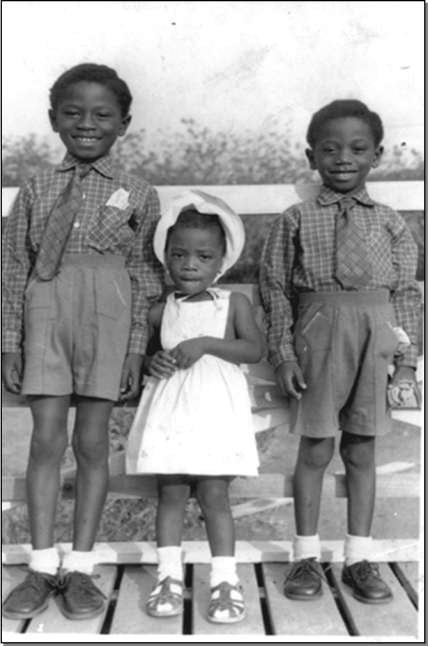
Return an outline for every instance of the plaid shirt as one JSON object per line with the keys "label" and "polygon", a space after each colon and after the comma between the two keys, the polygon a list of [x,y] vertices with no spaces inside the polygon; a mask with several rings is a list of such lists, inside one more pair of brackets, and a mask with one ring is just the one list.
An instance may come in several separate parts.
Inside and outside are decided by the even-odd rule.
{"label": "plaid shirt", "polygon": [[[83,204],[75,220],[65,248],[65,253],[111,253],[124,256],[131,281],[132,295],[132,321],[128,352],[144,354],[148,339],[148,329],[147,316],[149,307],[162,294],[163,268],[154,255],[152,241],[155,228],[160,215],[160,206],[156,191],[143,180],[122,172],[114,167],[112,158],[109,154],[92,163],[89,174],[82,180]],[[56,199],[69,182],[77,162],[68,152],[58,168],[43,171],[27,181],[19,192],[7,221],[3,240],[2,301],[3,313],[2,352],[16,352],[22,349],[23,336],[24,292],[35,261],[49,213]],[[123,189],[129,193],[126,204],[118,206],[107,205],[109,198],[119,189]]]}
{"label": "plaid shirt", "polygon": [[[269,357],[275,369],[285,361],[296,360],[293,344],[293,304],[298,293],[304,291],[330,292],[343,290],[333,276],[335,264],[335,220],[340,211],[338,202],[343,196],[323,186],[318,197],[293,206],[286,210],[273,225],[264,245],[260,270],[260,291],[267,317]],[[367,242],[367,251],[372,267],[372,276],[368,285],[360,290],[389,289],[398,324],[407,332],[412,344],[405,353],[396,358],[396,365],[416,366],[417,354],[417,334],[421,300],[421,294],[415,278],[417,255],[417,247],[402,217],[390,208],[374,202],[364,188],[352,196],[357,200],[352,212],[363,228]]]}

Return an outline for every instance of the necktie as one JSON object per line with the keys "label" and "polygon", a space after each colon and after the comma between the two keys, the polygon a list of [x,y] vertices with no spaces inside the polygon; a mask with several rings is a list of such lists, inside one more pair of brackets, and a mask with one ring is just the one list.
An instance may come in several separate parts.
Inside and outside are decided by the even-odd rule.
{"label": "necktie", "polygon": [[35,265],[35,272],[41,280],[50,280],[56,275],[75,217],[81,206],[83,198],[81,187],[81,181],[88,173],[90,169],[90,164],[76,166],[72,177],[62,193],[58,197],[49,214],[38,253]]}
{"label": "necktie", "polygon": [[344,288],[351,287],[357,288],[368,284],[371,278],[371,269],[367,251],[367,246],[366,234],[357,221],[355,215],[352,210],[355,205],[355,200],[351,197],[345,197],[338,202],[340,211],[337,217],[336,224],[336,265],[335,276]]}

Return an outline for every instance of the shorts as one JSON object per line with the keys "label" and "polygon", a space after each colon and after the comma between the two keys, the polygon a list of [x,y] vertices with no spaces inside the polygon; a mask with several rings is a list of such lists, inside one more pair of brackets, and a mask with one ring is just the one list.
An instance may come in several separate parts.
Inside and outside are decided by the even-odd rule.
{"label": "shorts", "polygon": [[291,432],[309,437],[318,438],[333,436],[339,431],[360,435],[371,436],[385,434],[391,427],[391,419],[387,399],[388,366],[392,363],[394,353],[398,345],[397,338],[391,327],[395,326],[395,317],[387,289],[367,292],[304,293],[299,296],[298,313],[294,334],[295,351],[307,386],[300,400],[291,400]]}
{"label": "shorts", "polygon": [[59,274],[49,281],[41,281],[36,278],[30,279],[25,295],[24,316],[25,329],[24,346],[24,356],[25,360],[22,393],[26,395],[44,394],[57,396],[71,394],[114,400],[118,400],[122,369],[129,340],[131,316],[131,290],[130,281],[123,256],[80,254],[65,254]]}

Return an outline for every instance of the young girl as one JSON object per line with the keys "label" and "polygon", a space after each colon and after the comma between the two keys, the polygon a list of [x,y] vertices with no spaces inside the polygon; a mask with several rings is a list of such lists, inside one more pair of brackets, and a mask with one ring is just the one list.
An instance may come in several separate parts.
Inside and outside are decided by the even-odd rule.
{"label": "young girl", "polygon": [[193,484],[204,516],[212,556],[211,591],[208,619],[214,622],[236,622],[244,618],[244,603],[236,570],[234,528],[228,496],[229,485],[234,475],[257,476],[258,462],[247,385],[238,363],[259,362],[263,351],[263,342],[253,316],[250,302],[245,296],[213,286],[220,275],[237,261],[244,245],[244,230],[240,218],[221,200],[198,191],[191,191],[179,198],[158,224],[154,238],[155,254],[166,266],[175,289],[162,304],[154,305],[148,318],[153,328],[160,328],[161,349],[151,359],[148,380],[130,432],[127,454],[127,473],[154,473],[158,475],[159,501],[156,525],[158,552],[158,582],[147,602],[147,613],[153,616],[172,616],[182,612],[183,582],[181,539],[185,506]]}

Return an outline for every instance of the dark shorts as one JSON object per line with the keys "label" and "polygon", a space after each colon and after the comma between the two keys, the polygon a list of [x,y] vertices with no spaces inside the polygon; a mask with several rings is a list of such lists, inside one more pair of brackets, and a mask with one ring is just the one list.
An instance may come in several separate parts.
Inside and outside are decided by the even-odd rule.
{"label": "dark shorts", "polygon": [[390,430],[390,412],[388,408],[386,395],[388,366],[392,361],[398,342],[392,327],[396,325],[394,312],[386,289],[368,292],[307,293],[300,295],[295,333],[295,351],[307,385],[300,401],[293,400],[291,404],[291,432],[309,437],[318,438],[334,436],[339,430],[354,434],[372,436],[382,434]]}
{"label": "dark shorts", "polygon": [[131,314],[131,291],[129,275],[124,266],[124,257],[109,255],[69,254],[64,257],[60,272],[55,278],[49,281],[30,279],[25,296],[25,334],[24,349],[25,365],[22,392],[26,394],[64,395],[74,393],[84,396],[118,400],[121,375],[129,338]]}

